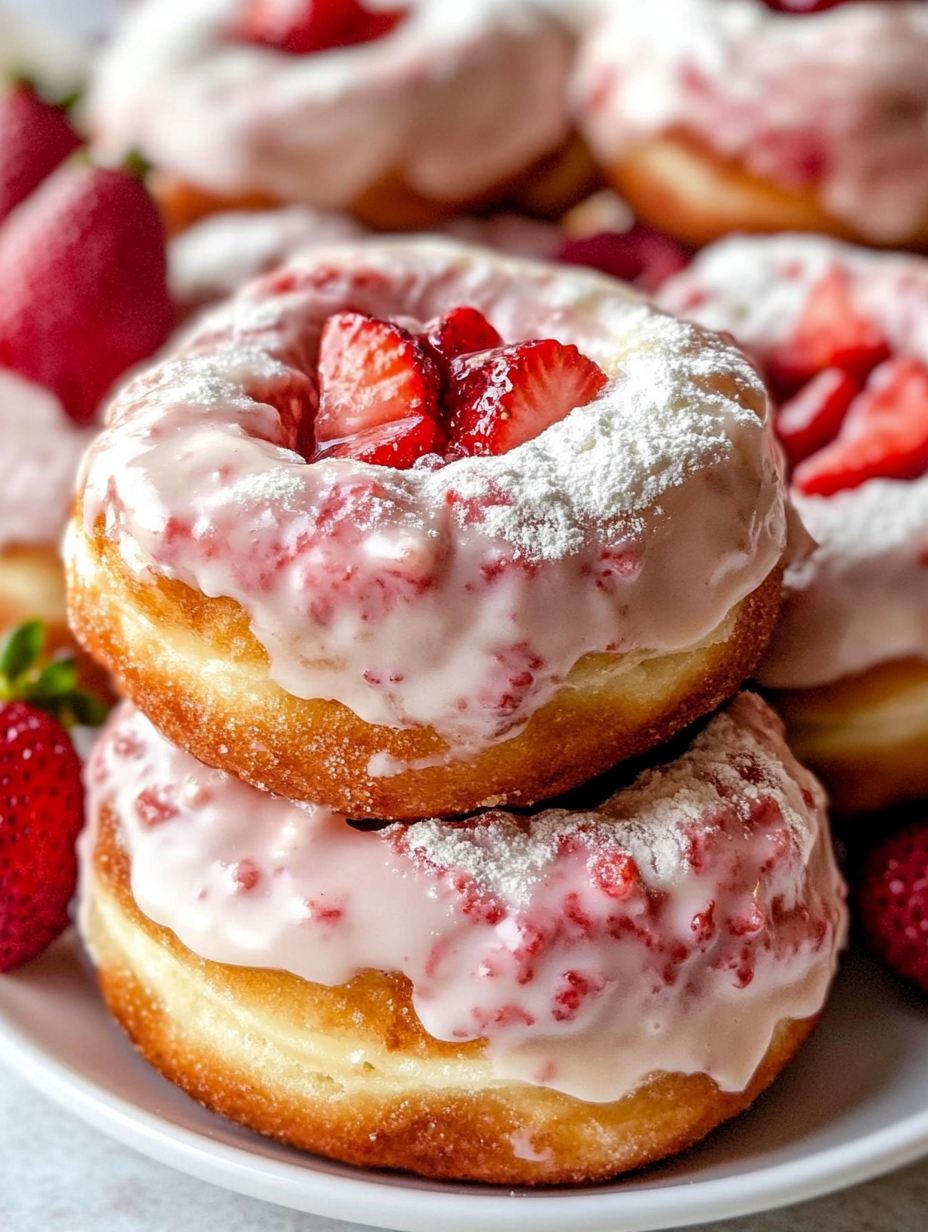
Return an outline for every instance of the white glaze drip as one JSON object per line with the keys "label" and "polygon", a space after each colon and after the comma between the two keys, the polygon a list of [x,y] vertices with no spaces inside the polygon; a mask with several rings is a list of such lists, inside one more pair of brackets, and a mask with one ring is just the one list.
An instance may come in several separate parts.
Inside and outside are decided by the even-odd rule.
{"label": "white glaze drip", "polygon": [[617,1099],[654,1071],[707,1072],[726,1090],[743,1090],[782,1018],[804,1018],[822,1007],[846,927],[842,882],[834,864],[820,787],[786,750],[779,721],[757,697],[742,694],[673,764],[648,772],[593,813],[548,810],[529,820],[494,812],[467,826],[432,820],[364,834],[324,807],[293,804],[201,765],[159,736],[143,716],[125,703],[94,749],[88,770],[90,828],[81,841],[85,881],[101,808],[113,808],[132,862],[132,891],[140,908],[198,954],[217,961],[284,969],[316,982],[337,985],[365,968],[405,972],[414,984],[414,1005],[427,1031],[440,1040],[488,1039],[488,1055],[498,1076],[547,1085],[595,1102]]}

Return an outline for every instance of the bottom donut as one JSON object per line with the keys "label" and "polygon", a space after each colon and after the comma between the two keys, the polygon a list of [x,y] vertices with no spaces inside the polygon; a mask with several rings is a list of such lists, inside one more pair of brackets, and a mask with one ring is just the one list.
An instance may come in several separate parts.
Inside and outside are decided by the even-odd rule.
{"label": "bottom donut", "polygon": [[776,1076],[812,1028],[826,997],[846,928],[843,885],[833,859],[820,788],[787,752],[778,720],[758,698],[744,693],[704,728],[676,760],[649,769],[594,808],[549,808],[524,817],[494,811],[458,823],[430,820],[361,831],[327,808],[292,804],[201,765],[165,741],[131,705],[120,708],[98,742],[89,767],[89,827],[82,842],[81,926],[111,1010],[149,1061],[204,1105],[281,1141],[346,1162],[505,1185],[596,1182],[679,1151],[746,1106]]}

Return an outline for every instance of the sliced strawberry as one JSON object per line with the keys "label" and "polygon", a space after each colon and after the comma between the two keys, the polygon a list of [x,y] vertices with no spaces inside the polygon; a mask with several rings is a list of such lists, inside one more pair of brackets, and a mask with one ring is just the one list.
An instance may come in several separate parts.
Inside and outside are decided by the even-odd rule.
{"label": "sliced strawberry", "polygon": [[165,238],[162,218],[138,177],[125,171],[69,163],[56,170],[7,220],[0,233],[0,364],[55,392],[68,414],[79,423],[89,422],[112,384],[127,368],[150,355],[165,340],[174,320],[167,288]]}
{"label": "sliced strawberry", "polygon": [[806,494],[826,496],[843,489],[855,488],[870,478],[915,478],[928,470],[928,368],[913,357],[897,357],[882,364],[873,372],[866,386],[851,404],[837,438],[798,466],[793,477],[794,487]]}
{"label": "sliced strawberry", "polygon": [[549,339],[528,341],[453,359],[451,367],[454,384],[451,394],[450,434],[452,452],[483,456],[501,454],[533,438],[574,409],[593,400],[608,379],[597,364],[580,353],[576,347]]}
{"label": "sliced strawberry", "polygon": [[245,0],[231,31],[232,37],[247,42],[263,44],[293,55],[303,55],[372,41],[388,34],[408,15],[408,8],[367,10],[359,0]]}
{"label": "sliced strawberry", "polygon": [[460,305],[426,325],[425,337],[437,353],[447,361],[465,354],[481,351],[500,346],[504,341],[497,331],[477,308]]}
{"label": "sliced strawberry", "polygon": [[441,378],[436,362],[425,343],[397,324],[350,311],[333,314],[325,324],[320,341],[319,367],[320,401],[315,426],[315,439],[317,444],[352,436],[378,425],[419,415],[438,421]]}
{"label": "sliced strawberry", "polygon": [[14,207],[27,198],[60,163],[80,146],[81,141],[70,125],[63,109],[43,101],[27,83],[17,83],[8,88],[0,99],[0,223],[4,220]]}
{"label": "sliced strawberry", "polygon": [[374,465],[389,466],[398,469],[409,469],[418,458],[428,454],[441,452],[444,446],[444,435],[435,419],[428,415],[416,415],[376,425],[346,438],[331,441],[320,447],[312,458],[312,462],[332,458],[351,458]]}
{"label": "sliced strawberry", "polygon": [[781,394],[792,393],[827,367],[841,368],[861,384],[873,369],[890,355],[888,343],[877,325],[858,312],[852,300],[849,277],[845,271],[834,266],[814,288],[807,301],[792,337],[767,358],[767,371],[774,388]]}
{"label": "sliced strawberry", "polygon": [[641,223],[636,223],[625,232],[603,232],[583,238],[564,240],[555,258],[564,263],[591,267],[630,283],[649,293],[655,292],[666,279],[686,266],[691,258],[691,252],[675,240]]}
{"label": "sliced strawberry", "polygon": [[860,386],[850,375],[838,368],[826,368],[780,406],[775,419],[776,432],[790,463],[793,467],[829,443],[837,434],[853,400],[860,391]]}

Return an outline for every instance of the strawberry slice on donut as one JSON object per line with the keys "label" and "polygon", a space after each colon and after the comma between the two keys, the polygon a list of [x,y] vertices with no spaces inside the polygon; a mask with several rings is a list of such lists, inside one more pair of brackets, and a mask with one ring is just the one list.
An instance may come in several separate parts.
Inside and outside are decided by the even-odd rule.
{"label": "strawberry slice on donut", "polygon": [[774,387],[781,396],[793,392],[826,368],[838,368],[862,383],[873,369],[890,356],[890,348],[882,332],[874,322],[858,311],[852,300],[849,274],[834,266],[812,290],[791,338],[768,355],[767,372]]}
{"label": "strawberry slice on donut", "polygon": [[452,453],[487,456],[501,454],[537,436],[547,428],[566,417],[571,410],[593,400],[606,382],[606,376],[596,363],[582,354],[574,345],[565,345],[553,339],[538,339],[462,356],[451,362],[452,385],[449,427]]}
{"label": "strawberry slice on donut", "polygon": [[232,37],[245,42],[262,44],[293,55],[304,55],[373,41],[391,32],[409,13],[406,7],[371,10],[357,0],[246,0],[233,24]]}
{"label": "strawberry slice on donut", "polygon": [[[316,452],[313,460],[334,456],[372,460],[371,451],[390,454],[389,465],[410,465],[421,453],[438,451],[444,443],[440,404],[442,378],[435,358],[426,343],[397,323],[346,310],[329,317],[321,334],[318,373],[320,390],[319,408],[315,423]],[[393,426],[401,422],[406,426],[402,432]]]}
{"label": "strawberry slice on donut", "polygon": [[439,356],[449,361],[462,355],[492,348],[502,345],[503,340],[499,333],[478,309],[468,306],[458,306],[428,324],[425,329],[426,339]]}
{"label": "strawberry slice on donut", "polygon": [[856,487],[871,478],[911,479],[922,475],[928,468],[928,368],[914,357],[898,356],[885,362],[875,369],[863,390],[851,403],[837,437],[828,445],[797,466],[793,479],[794,486],[803,494],[826,496],[841,490]]}
{"label": "strawberry slice on donut", "polygon": [[791,465],[795,466],[831,442],[839,432],[850,405],[860,391],[860,385],[846,372],[832,366],[822,371],[779,407],[775,420],[776,432]]}
{"label": "strawberry slice on donut", "polygon": [[441,452],[444,442],[444,434],[438,422],[429,415],[420,414],[372,426],[351,436],[327,442],[317,449],[312,461],[319,461],[325,458],[351,458],[374,465],[389,466],[399,469],[408,469],[420,457]]}

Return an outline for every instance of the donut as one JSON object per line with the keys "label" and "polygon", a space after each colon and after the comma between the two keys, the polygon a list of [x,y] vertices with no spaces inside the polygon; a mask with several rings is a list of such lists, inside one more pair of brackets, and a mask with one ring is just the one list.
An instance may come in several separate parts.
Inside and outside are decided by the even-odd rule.
{"label": "donut", "polygon": [[[136,149],[157,169],[153,187],[175,227],[220,208],[301,203],[328,210],[347,210],[380,229],[418,229],[465,208],[485,205],[524,189],[527,203],[560,213],[593,182],[594,171],[584,145],[571,136],[565,93],[575,39],[555,13],[526,0],[407,0],[388,9],[356,0],[338,5],[291,5],[285,27],[318,9],[317,30],[274,29],[268,15],[275,7],[242,0],[146,0],[129,12],[102,55],[92,84],[86,113],[99,157],[115,161]],[[335,8],[355,14],[340,35],[326,29]]]}
{"label": "donut", "polygon": [[[289,798],[321,802],[358,817],[410,818],[546,799],[663,740],[734,693],[756,660],[776,619],[787,522],[763,387],[741,354],[719,338],[659,313],[617,282],[585,270],[525,261],[439,239],[380,242],[306,254],[206,317],[171,355],[126,385],[108,409],[107,426],[85,455],[68,542],[69,612],[78,637],[165,734],[200,760]],[[393,464],[394,446],[364,454],[374,379],[400,356],[406,385],[385,385],[389,407],[411,449],[420,428],[441,436],[448,424],[421,412],[440,386],[456,407],[445,454],[438,442]],[[463,314],[502,343],[440,364],[426,355],[427,335]],[[319,384],[324,362],[350,367],[350,378]]]}
{"label": "donut", "polygon": [[[323,247],[369,236],[369,231],[347,215],[316,210],[307,206],[294,205],[272,209],[212,213],[173,237],[168,247],[168,274],[171,299],[180,318],[231,296],[248,280],[270,272],[287,259],[309,247]],[[479,216],[458,216],[435,228],[436,233],[521,256],[545,259],[557,259],[565,243],[558,225],[521,214],[503,212]]]}
{"label": "donut", "polygon": [[741,693],[674,761],[651,768],[592,808],[548,808],[527,817],[494,811],[457,822],[433,819],[363,831],[322,805],[295,805],[202,765],[166,741],[140,712],[125,703],[97,742],[89,767],[89,828],[82,839],[80,921],[109,1007],[149,1062],[209,1108],[284,1142],[350,1163],[508,1185],[596,1181],[663,1157],[693,1142],[748,1104],[774,1078],[812,1028],[822,1007],[845,932],[844,888],[830,848],[822,789],[786,750],[779,721],[757,696]]}
{"label": "donut", "polygon": [[11,371],[0,367],[0,605],[0,636],[29,619],[40,619],[47,625],[53,641],[65,638],[66,623],[65,581],[58,545],[67,520],[79,458],[92,437],[92,430],[77,427],[67,416],[54,394]]}
{"label": "donut", "polygon": [[755,676],[773,689],[786,716],[792,748],[824,779],[839,813],[863,812],[928,794],[928,625],[928,376],[928,261],[918,256],[874,252],[822,237],[787,235],[776,237],[735,237],[704,249],[692,265],[662,286],[660,304],[713,328],[730,330],[768,376],[780,401],[774,423],[792,462],[791,490],[794,507],[817,545],[811,555],[786,567],[781,618]]}
{"label": "donut", "polygon": [[577,124],[609,179],[642,219],[686,242],[700,246],[732,232],[813,231],[876,246],[922,248],[928,240],[928,91],[923,66],[928,49],[928,11],[922,3],[791,4],[786,0],[626,0],[603,8],[584,39],[572,85]]}

